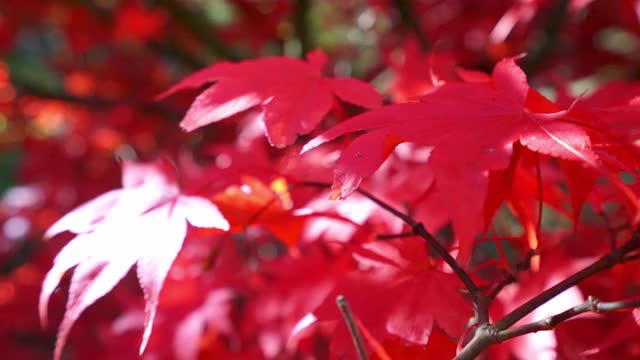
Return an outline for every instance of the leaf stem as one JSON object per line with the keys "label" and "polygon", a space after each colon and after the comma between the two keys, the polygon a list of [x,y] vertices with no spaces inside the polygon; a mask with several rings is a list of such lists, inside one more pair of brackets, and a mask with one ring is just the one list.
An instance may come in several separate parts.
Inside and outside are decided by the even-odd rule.
{"label": "leaf stem", "polygon": [[[537,324],[533,323],[510,329],[511,326],[542,305],[566,290],[595,274],[601,271],[609,269],[626,260],[626,255],[640,248],[640,231],[636,231],[628,241],[621,247],[612,251],[593,263],[539,294],[511,312],[494,324],[485,324],[479,327],[471,340],[455,358],[455,360],[469,360],[474,359],[488,347],[501,341],[531,332],[543,330],[542,325],[548,326],[548,322]],[[577,308],[570,309],[549,320],[553,326],[560,322],[577,315],[579,311],[583,312],[591,311],[587,303]],[[596,309],[602,312],[615,310],[636,305],[636,302],[618,302],[599,305]],[[595,303],[595,298],[590,301]]]}
{"label": "leaf stem", "polygon": [[344,319],[350,333],[360,360],[367,360],[367,355],[365,347],[358,329],[351,311],[346,298],[342,295],[338,295],[336,298],[336,303]]}
{"label": "leaf stem", "polygon": [[[399,210],[365,190],[358,188],[356,191],[378,205],[382,208],[400,219],[411,227],[413,233],[423,238],[426,242],[449,266],[457,276],[461,280],[471,296],[476,307],[476,311],[478,315],[478,323],[488,322],[488,315],[489,299],[483,294],[467,272],[462,267],[437,240],[432,234],[427,231],[423,224],[415,221],[411,216],[407,215]],[[303,182],[302,186],[308,186],[324,188],[330,188],[331,184],[319,182]]]}
{"label": "leaf stem", "polygon": [[402,232],[404,233],[390,234],[380,234],[376,235],[376,239],[379,240],[390,240],[398,238],[412,237],[416,235],[414,232]]}

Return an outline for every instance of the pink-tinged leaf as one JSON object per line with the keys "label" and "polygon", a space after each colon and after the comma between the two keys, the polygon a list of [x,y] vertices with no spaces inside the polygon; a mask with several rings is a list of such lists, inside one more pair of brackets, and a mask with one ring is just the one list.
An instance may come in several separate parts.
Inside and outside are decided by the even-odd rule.
{"label": "pink-tinged leaf", "polygon": [[382,96],[369,84],[360,80],[352,78],[339,78],[335,79],[326,79],[333,93],[343,101],[357,105],[365,108],[372,109],[380,107],[382,103]]}
{"label": "pink-tinged leaf", "polygon": [[227,304],[230,303],[237,294],[231,288],[217,288],[209,293],[204,303],[183,320],[177,328],[174,343],[174,352],[178,360],[197,360],[203,330],[208,326],[212,326],[222,333],[227,334],[232,333],[234,326],[231,321]]}
{"label": "pink-tinged leaf", "polygon": [[192,75],[161,95],[165,96],[186,88],[200,86],[208,82],[216,82],[213,86],[199,95],[194,102],[181,123],[182,128],[188,131],[219,121],[255,107],[261,107],[267,137],[271,145],[281,147],[293,144],[297,136],[310,133],[331,109],[336,97],[363,107],[372,108],[380,105],[382,99],[371,85],[354,79],[329,79],[322,76],[322,68],[327,60],[325,54],[318,50],[307,55],[307,63],[299,59],[284,57],[271,57],[245,61],[235,64],[224,63],[213,65]]}
{"label": "pink-tinged leaf", "polygon": [[66,271],[82,262],[91,256],[93,243],[84,235],[80,235],[64,247],[56,257],[54,261],[54,265],[49,271],[43,281],[42,289],[39,301],[39,315],[42,326],[47,327],[48,311],[47,307],[51,295],[57,287]]}
{"label": "pink-tinged leaf", "polygon": [[60,326],[54,359],[59,359],[68,334],[75,321],[86,308],[113,288],[136,262],[138,278],[145,295],[145,327],[140,352],[142,353],[149,339],[161,289],[169,270],[181,247],[187,231],[187,221],[196,226],[229,229],[228,223],[213,204],[204,198],[182,195],[165,161],[147,164],[125,163],[123,167],[123,189],[112,191],[78,208],[52,226],[56,234],[69,229],[77,234],[59,253],[44,280],[39,303],[39,312],[42,323],[46,325],[48,300],[66,271],[77,265],[71,281],[66,313]]}
{"label": "pink-tinged leaf", "polygon": [[148,217],[148,224],[144,224],[145,236],[151,240],[148,247],[138,260],[137,265],[138,279],[145,296],[145,318],[143,338],[140,348],[140,354],[142,354],[149,340],[162,286],[171,266],[182,246],[182,242],[186,234],[187,229],[184,217],[173,216],[171,207],[164,207],[159,211],[153,213],[154,217]]}
{"label": "pink-tinged leaf", "polygon": [[122,163],[122,175],[121,179],[123,188],[138,188],[144,185],[147,188],[154,184],[161,186],[169,187],[176,182],[175,168],[167,159],[163,158],[155,162],[149,163],[137,163],[126,161]]}
{"label": "pink-tinged leaf", "polygon": [[79,264],[75,270],[72,278],[69,293],[65,314],[59,329],[54,352],[54,359],[60,359],[62,351],[69,333],[73,325],[83,311],[113,288],[126,274],[135,262],[135,259],[130,256],[123,256],[118,260],[99,258],[100,257],[91,258]]}
{"label": "pink-tinged leaf", "polygon": [[118,200],[121,194],[121,190],[113,190],[99,196],[92,200],[76,208],[55,222],[47,231],[43,237],[49,238],[66,231],[77,233],[82,233],[91,231],[102,218],[104,211],[112,207]]}
{"label": "pink-tinged leaf", "polygon": [[195,196],[182,196],[178,201],[178,205],[174,211],[182,211],[187,221],[193,226],[203,228],[216,228],[227,231],[229,228],[229,223],[220,212],[216,206],[208,200]]}
{"label": "pink-tinged leaf", "polygon": [[518,16],[517,12],[514,8],[510,8],[500,19],[496,24],[489,36],[491,42],[496,43],[500,43],[504,41],[518,22]]}

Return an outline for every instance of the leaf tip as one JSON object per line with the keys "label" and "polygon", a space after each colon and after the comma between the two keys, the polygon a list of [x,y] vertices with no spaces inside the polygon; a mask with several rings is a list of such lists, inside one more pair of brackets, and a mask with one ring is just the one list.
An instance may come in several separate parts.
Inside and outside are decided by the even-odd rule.
{"label": "leaf tip", "polygon": [[44,300],[42,294],[38,305],[38,307],[39,319],[41,327],[41,328],[46,329],[48,325],[48,295]]}
{"label": "leaf tip", "polygon": [[182,130],[186,132],[190,132],[196,129],[198,127],[196,126],[189,125],[187,121],[183,120],[184,121],[181,121],[179,125]]}
{"label": "leaf tip", "polygon": [[230,225],[228,221],[224,218],[220,218],[219,222],[216,227],[217,227],[221,230],[225,231],[229,231],[230,229]]}
{"label": "leaf tip", "polygon": [[329,141],[329,139],[325,139],[322,135],[320,135],[306,143],[302,148],[300,152],[301,155],[319,146],[328,141]]}
{"label": "leaf tip", "polygon": [[[152,323],[147,323],[149,324],[145,324],[145,326],[141,344],[139,350],[139,356],[142,356],[147,347],[148,343],[151,333]],[[153,321],[152,319],[151,322]]]}

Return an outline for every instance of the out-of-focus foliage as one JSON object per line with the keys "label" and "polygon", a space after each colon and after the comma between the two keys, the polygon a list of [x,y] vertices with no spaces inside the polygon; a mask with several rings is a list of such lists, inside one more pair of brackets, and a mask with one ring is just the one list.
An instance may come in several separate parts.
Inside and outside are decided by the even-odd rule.
{"label": "out-of-focus foliage", "polygon": [[[49,359],[60,354],[63,359],[135,359],[143,337],[148,359],[305,359],[356,358],[356,350],[335,300],[341,294],[349,301],[368,355],[379,359],[452,358],[474,330],[472,298],[441,257],[409,233],[412,229],[355,190],[364,188],[423,224],[487,294],[512,278],[490,307],[492,322],[621,244],[638,226],[640,110],[640,4],[639,0],[5,0],[0,2],[0,350],[6,359]],[[550,331],[522,336],[488,349],[487,358],[633,359],[640,355],[638,309],[569,319]],[[608,302],[639,297],[638,262],[596,274],[529,315],[531,321],[561,312],[593,296]],[[37,303],[44,283],[40,311],[48,310],[48,327],[40,326]],[[54,231],[60,236],[44,241],[44,233],[67,213]],[[341,140],[310,149],[342,135]]]}

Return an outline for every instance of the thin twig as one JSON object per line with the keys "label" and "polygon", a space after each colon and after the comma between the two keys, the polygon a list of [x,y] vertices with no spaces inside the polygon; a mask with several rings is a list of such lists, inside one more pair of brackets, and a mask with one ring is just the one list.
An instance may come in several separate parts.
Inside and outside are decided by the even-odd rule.
{"label": "thin twig", "polygon": [[[437,240],[433,235],[426,230],[422,223],[417,222],[411,217],[396,209],[392,206],[370,193],[358,187],[356,191],[375,203],[382,208],[397,217],[410,226],[414,234],[418,235],[423,238],[430,247],[444,260],[463,283],[473,300],[478,317],[478,323],[488,322],[488,312],[489,300],[481,291],[466,271],[462,267]],[[323,188],[330,188],[332,184],[320,182],[302,182],[300,185]]]}
{"label": "thin twig", "polygon": [[628,301],[604,302],[590,296],[584,303],[560,313],[531,323],[501,331],[496,336],[496,341],[501,342],[516,337],[535,332],[552,330],[559,324],[574,317],[587,312],[601,313],[617,311],[640,307],[640,300]]}
{"label": "thin twig", "polygon": [[495,286],[493,290],[489,293],[488,297],[490,301],[493,301],[505,287],[513,283],[517,282],[517,273],[530,269],[530,264],[533,257],[537,255],[536,251],[529,250],[526,255],[524,259],[521,260],[513,266],[513,272],[508,273],[502,281]]}
{"label": "thin twig", "polygon": [[543,203],[544,205],[543,197],[543,193],[542,176],[539,157],[538,153],[534,152],[535,161],[536,175],[538,195],[538,214],[536,226],[536,235],[539,240],[541,236],[542,221],[543,213]]}
{"label": "thin twig", "polygon": [[310,28],[311,23],[310,20],[311,0],[296,0],[294,19],[293,20],[296,35],[300,41],[301,51],[301,56],[303,56],[313,48],[312,38]]}
{"label": "thin twig", "polygon": [[461,280],[473,298],[477,309],[479,318],[478,321],[480,323],[488,321],[488,302],[485,306],[485,297],[468,274],[449,253],[424,227],[422,223],[413,224],[413,231],[427,241],[434,251],[440,255],[443,259],[451,268]]}
{"label": "thin twig", "polygon": [[[412,218],[383,201],[375,196],[364,190],[357,188],[356,191],[367,198],[372,201],[385,210],[390,213],[399,218],[408,225],[412,227],[416,225],[416,221]],[[301,183],[302,186],[322,188],[323,189],[331,188],[332,184],[323,182],[306,181]]]}
{"label": "thin twig", "polygon": [[511,273],[508,273],[506,277],[499,283],[498,283],[488,295],[489,301],[493,301],[505,287],[513,283],[517,282],[517,279],[515,275]]}
{"label": "thin twig", "polygon": [[[620,263],[625,261],[626,255],[640,248],[640,232],[636,231],[632,236],[630,240],[621,247],[612,251],[595,262],[539,294],[524,304],[509,313],[495,324],[484,324],[480,326],[471,340],[455,358],[455,360],[469,360],[474,359],[487,348],[500,340],[499,335],[504,332],[515,323],[523,318],[542,305],[566,290],[597,273],[611,268]],[[561,316],[571,315],[569,312]],[[523,331],[523,328],[517,331]]]}
{"label": "thin twig", "polygon": [[621,262],[626,254],[640,247],[640,237],[636,234],[623,246],[618,249],[611,252],[592,264],[565,279],[559,283],[548,289],[508,314],[493,326],[498,330],[503,330],[509,327],[537,308],[564,291],[577,284],[596,273],[610,268]]}
{"label": "thin twig", "polygon": [[346,299],[343,295],[338,295],[336,298],[336,303],[344,319],[350,333],[360,360],[367,360],[367,355],[365,347],[358,329],[353,316]]}
{"label": "thin twig", "polygon": [[417,235],[413,232],[402,232],[404,233],[390,234],[380,234],[376,235],[376,239],[379,240],[390,240],[398,238],[402,238],[415,236]]}

